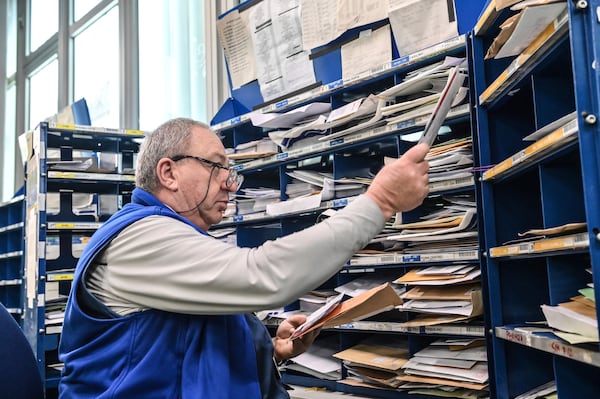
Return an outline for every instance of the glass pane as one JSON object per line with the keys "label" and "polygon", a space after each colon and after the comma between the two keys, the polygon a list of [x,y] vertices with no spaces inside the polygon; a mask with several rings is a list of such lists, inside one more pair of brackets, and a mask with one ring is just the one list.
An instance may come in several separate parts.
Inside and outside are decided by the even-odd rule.
{"label": "glass pane", "polygon": [[15,143],[16,139],[15,127],[16,117],[16,86],[13,85],[6,90],[5,116],[4,131],[2,147],[2,169],[2,196],[1,201],[6,201],[11,198],[15,191],[15,174],[14,167],[16,152],[16,147]]}
{"label": "glass pane", "polygon": [[29,129],[35,128],[40,122],[56,114],[58,109],[58,59],[54,59],[29,77]]}
{"label": "glass pane", "polygon": [[74,39],[74,99],[85,98],[88,106],[92,125],[102,127],[119,128],[119,41],[118,6],[114,8],[86,29]]}
{"label": "glass pane", "polygon": [[54,34],[58,31],[58,0],[30,0],[30,40],[29,53],[33,52],[43,44]]}
{"label": "glass pane", "polygon": [[99,3],[99,0],[74,0],[74,21],[78,20],[82,17],[94,7]]}
{"label": "glass pane", "polygon": [[188,117],[207,122],[206,87],[206,49],[204,33],[204,4],[195,0],[183,0],[175,2],[164,0],[145,0],[139,2],[139,32],[140,114],[140,130],[152,130],[168,119],[178,116]]}
{"label": "glass pane", "polygon": [[12,75],[16,72],[16,53],[17,31],[17,0],[8,0],[7,7],[7,56],[6,60],[7,76],[8,77]]}

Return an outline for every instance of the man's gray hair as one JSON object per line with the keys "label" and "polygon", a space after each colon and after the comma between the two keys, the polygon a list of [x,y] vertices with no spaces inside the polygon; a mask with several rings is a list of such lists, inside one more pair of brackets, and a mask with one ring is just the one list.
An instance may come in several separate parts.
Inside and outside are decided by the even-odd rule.
{"label": "man's gray hair", "polygon": [[175,118],[164,123],[155,130],[147,135],[141,145],[138,155],[136,170],[136,186],[152,193],[159,187],[159,181],[156,172],[156,167],[160,158],[171,157],[178,155],[185,155],[189,146],[192,128],[196,126],[210,130],[209,126],[203,123],[187,118]]}

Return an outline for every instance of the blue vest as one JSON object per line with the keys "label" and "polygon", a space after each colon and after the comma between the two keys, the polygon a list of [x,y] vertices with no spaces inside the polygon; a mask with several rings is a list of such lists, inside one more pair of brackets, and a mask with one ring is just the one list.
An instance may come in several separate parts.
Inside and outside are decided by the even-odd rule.
{"label": "blue vest", "polygon": [[219,399],[242,398],[259,399],[261,395],[253,333],[243,315],[189,315],[150,310],[119,317],[90,294],[83,284],[83,276],[94,259],[120,231],[136,221],[151,215],[160,215],[172,217],[195,228],[200,234],[207,234],[171,210],[146,191],[135,189],[130,203],[108,220],[92,237],[86,246],[76,268],[73,285],[67,305],[59,351],[65,365],[59,388],[61,398],[145,398],[202,398]]}

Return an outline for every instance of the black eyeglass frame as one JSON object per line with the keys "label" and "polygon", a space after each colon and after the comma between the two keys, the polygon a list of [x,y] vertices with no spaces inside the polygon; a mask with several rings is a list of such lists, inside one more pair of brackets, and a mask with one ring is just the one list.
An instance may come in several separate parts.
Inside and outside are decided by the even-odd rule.
{"label": "black eyeglass frame", "polygon": [[183,159],[193,159],[211,166],[211,167],[220,169],[228,171],[228,176],[226,181],[226,185],[228,188],[232,186],[234,182],[236,183],[238,190],[241,185],[243,181],[243,175],[238,174],[236,170],[232,168],[225,166],[220,163],[209,160],[198,156],[188,155],[178,155],[168,158],[175,162],[179,161]]}

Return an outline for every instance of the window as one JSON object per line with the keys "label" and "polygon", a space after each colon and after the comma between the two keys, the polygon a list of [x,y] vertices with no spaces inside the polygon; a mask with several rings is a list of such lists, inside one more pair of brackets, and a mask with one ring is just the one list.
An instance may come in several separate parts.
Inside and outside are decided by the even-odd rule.
{"label": "window", "polygon": [[95,7],[99,2],[99,0],[73,0],[74,8],[74,14],[73,12],[74,21],[77,21]]}
{"label": "window", "polygon": [[7,33],[6,62],[6,76],[9,77],[16,72],[16,60],[17,54],[16,50],[17,38],[17,4],[16,0],[9,0],[7,4],[6,35]]}
{"label": "window", "polygon": [[[207,57],[218,57],[214,24],[218,14],[238,3],[238,0],[226,0],[221,2],[190,0],[0,0],[1,13],[0,30],[0,40],[5,41],[6,58],[0,57],[0,101],[0,108],[0,164],[2,176],[0,197],[9,199],[23,180],[23,173],[19,169],[17,137],[74,101],[85,97],[93,126],[100,127],[151,130],[169,118],[183,116],[207,122],[227,95],[226,86],[217,77],[227,76],[219,69],[224,63],[206,61]],[[133,55],[131,59],[121,60],[121,54]],[[59,18],[69,14],[73,19]],[[59,23],[69,23],[61,27],[59,36]],[[127,18],[139,16],[138,21]]]}
{"label": "window", "polygon": [[55,58],[48,63],[29,77],[29,129],[35,128],[39,123],[47,118],[52,116],[58,112],[58,60]]}
{"label": "window", "polygon": [[119,93],[119,32],[118,7],[114,7],[74,38],[74,99],[85,98],[89,109],[91,122],[93,126],[114,128],[119,126],[119,114],[120,110]]}
{"label": "window", "polygon": [[31,53],[35,51],[58,31],[58,0],[30,0],[30,4],[29,47],[29,52]]}
{"label": "window", "polygon": [[15,131],[16,101],[16,86],[12,85],[6,90],[5,105],[5,112],[4,131],[2,145],[3,156],[0,157],[2,161],[2,185],[1,189],[2,195],[1,201],[6,201],[10,199],[15,191],[15,173],[16,139],[13,133]]}
{"label": "window", "polygon": [[180,116],[190,117],[202,121],[207,122],[206,83],[206,47],[204,35],[204,4],[195,0],[183,0],[175,2],[167,0],[145,0],[139,2],[139,86],[140,130],[152,130],[168,119]]}

